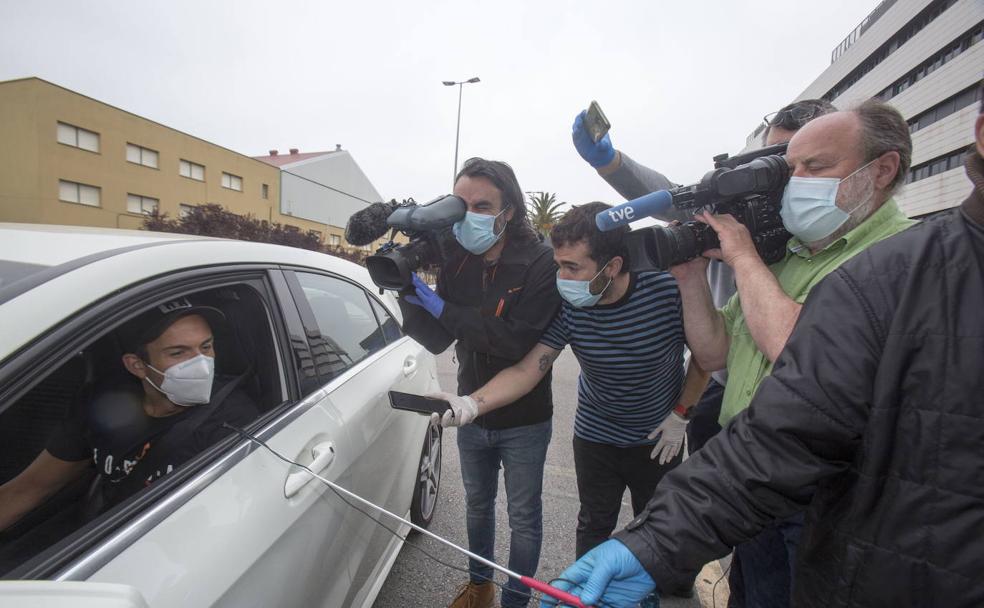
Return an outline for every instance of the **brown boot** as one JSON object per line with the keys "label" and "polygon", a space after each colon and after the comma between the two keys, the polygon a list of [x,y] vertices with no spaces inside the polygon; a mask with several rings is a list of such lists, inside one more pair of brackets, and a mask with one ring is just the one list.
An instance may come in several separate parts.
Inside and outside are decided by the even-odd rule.
{"label": "brown boot", "polygon": [[491,581],[480,583],[468,582],[460,587],[456,596],[448,608],[494,608],[495,592],[495,586]]}

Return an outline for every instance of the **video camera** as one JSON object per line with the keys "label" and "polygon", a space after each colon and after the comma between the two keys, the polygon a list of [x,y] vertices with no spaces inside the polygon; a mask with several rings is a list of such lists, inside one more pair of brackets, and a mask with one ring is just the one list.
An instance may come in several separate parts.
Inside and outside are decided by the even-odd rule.
{"label": "video camera", "polygon": [[[375,203],[351,216],[347,223],[345,231],[346,240],[355,246],[367,245],[383,236],[391,229],[390,240],[365,261],[372,280],[379,288],[399,291],[412,287],[412,273],[423,266],[440,263],[445,259],[440,233],[465,217],[467,206],[461,198],[453,195],[445,195],[419,206],[411,199],[403,202]],[[400,245],[392,241],[399,231],[409,238],[409,243]]]}
{"label": "video camera", "polygon": [[[675,207],[695,214],[703,210],[716,214],[730,214],[747,227],[755,244],[757,252],[766,264],[776,263],[784,257],[787,243],[791,235],[783,226],[780,214],[782,194],[790,175],[790,169],[784,157],[787,144],[778,144],[733,157],[724,154],[714,157],[715,169],[705,174],[699,183],[667,191]],[[625,238],[632,271],[663,270],[695,258],[710,249],[718,248],[720,244],[715,230],[704,223],[692,220],[678,225],[646,228],[632,231]]]}

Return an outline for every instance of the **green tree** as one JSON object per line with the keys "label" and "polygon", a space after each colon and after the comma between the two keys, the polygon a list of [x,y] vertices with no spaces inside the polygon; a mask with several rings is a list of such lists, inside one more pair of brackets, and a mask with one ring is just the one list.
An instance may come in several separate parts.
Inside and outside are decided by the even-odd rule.
{"label": "green tree", "polygon": [[561,207],[565,203],[556,201],[556,194],[542,191],[528,193],[529,199],[527,203],[527,212],[530,220],[534,228],[546,237],[549,233],[554,224],[558,221],[562,214]]}

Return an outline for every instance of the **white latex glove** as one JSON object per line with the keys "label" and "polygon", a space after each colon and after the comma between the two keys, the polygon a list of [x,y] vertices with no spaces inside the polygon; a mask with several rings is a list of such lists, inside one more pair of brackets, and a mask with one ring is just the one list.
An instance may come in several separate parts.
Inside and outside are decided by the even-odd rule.
{"label": "white latex glove", "polygon": [[446,392],[439,392],[426,395],[429,398],[447,400],[451,407],[441,416],[435,413],[431,415],[431,419],[435,424],[439,424],[443,427],[462,426],[470,423],[478,416],[478,408],[476,402],[469,396],[459,396],[455,394]]}
{"label": "white latex glove", "polygon": [[654,439],[658,436],[660,437],[651,454],[651,459],[656,459],[658,454],[660,464],[666,464],[675,458],[682,448],[688,421],[675,412],[671,412],[657,428],[648,435],[648,439]]}

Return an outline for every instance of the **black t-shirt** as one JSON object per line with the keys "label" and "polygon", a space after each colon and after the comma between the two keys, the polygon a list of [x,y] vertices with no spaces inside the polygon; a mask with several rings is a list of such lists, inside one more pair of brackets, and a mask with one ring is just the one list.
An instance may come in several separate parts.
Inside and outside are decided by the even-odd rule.
{"label": "black t-shirt", "polygon": [[[220,402],[185,408],[179,413],[161,418],[150,417],[143,412],[141,386],[129,381],[110,391],[101,391],[98,396],[69,415],[49,439],[45,448],[55,457],[69,461],[92,459],[103,480],[104,496],[110,504],[126,498],[155,480],[169,473],[232,432],[222,426],[223,422],[242,427],[247,425],[259,416],[258,410],[250,398],[240,389],[235,389]],[[153,448],[173,427],[196,415],[197,423],[192,432],[182,433],[177,445],[169,440],[166,454],[154,453]],[[217,376],[212,391],[213,398],[233,378]],[[211,413],[198,413],[200,408],[215,408]]]}

